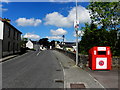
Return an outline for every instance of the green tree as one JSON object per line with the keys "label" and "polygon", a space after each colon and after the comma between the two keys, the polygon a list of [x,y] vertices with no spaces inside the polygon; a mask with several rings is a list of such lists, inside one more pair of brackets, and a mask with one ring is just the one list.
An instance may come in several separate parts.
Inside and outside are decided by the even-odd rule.
{"label": "green tree", "polygon": [[22,38],[20,44],[22,48],[26,48],[26,43],[28,40],[28,38]]}
{"label": "green tree", "polygon": [[111,29],[115,30],[118,30],[119,29],[118,26],[120,24],[119,20],[120,22],[120,16],[119,18],[120,14],[119,11],[120,13],[120,2],[91,2],[89,6],[88,5],[88,10],[89,8],[91,12],[91,16],[92,22],[97,23],[99,25],[101,25],[105,28],[109,30],[113,30]]}
{"label": "green tree", "polygon": [[48,38],[43,38],[39,40],[39,44],[44,46],[45,47],[49,48],[50,44],[48,40]]}
{"label": "green tree", "polygon": [[120,16],[119,11],[120,3],[118,2],[91,2],[89,6],[88,7],[89,11],[90,9],[91,15],[91,19],[92,21],[90,25],[89,24],[85,24],[85,27],[81,29],[85,30],[84,31],[84,36],[82,38],[81,42],[78,44],[80,45],[79,49],[81,53],[88,54],[88,51],[91,47],[96,46],[110,46],[112,51],[112,54],[115,55],[119,55],[120,51],[120,46],[119,48],[120,40],[120,39],[117,39],[117,33],[120,29],[119,30],[120,24],[119,19],[120,21],[119,14]]}

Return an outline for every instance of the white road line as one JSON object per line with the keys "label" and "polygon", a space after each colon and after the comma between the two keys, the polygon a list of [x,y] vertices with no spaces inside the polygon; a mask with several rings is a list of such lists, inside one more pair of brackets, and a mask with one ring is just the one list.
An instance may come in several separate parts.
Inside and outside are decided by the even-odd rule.
{"label": "white road line", "polygon": [[36,56],[38,56],[41,52],[42,51],[38,52]]}
{"label": "white road line", "polygon": [[64,90],[66,88],[66,84],[65,77],[65,71],[62,63],[61,60],[57,59],[62,69],[63,73],[64,86]]}
{"label": "white road line", "polygon": [[90,74],[89,74],[94,80],[95,81],[103,88],[105,89],[103,90],[106,90],[104,86],[98,81]]}

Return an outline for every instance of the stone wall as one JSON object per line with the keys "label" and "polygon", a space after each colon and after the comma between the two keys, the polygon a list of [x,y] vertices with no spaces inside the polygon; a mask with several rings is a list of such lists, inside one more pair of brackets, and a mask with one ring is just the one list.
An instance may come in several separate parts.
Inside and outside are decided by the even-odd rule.
{"label": "stone wall", "polygon": [[[88,59],[89,59],[88,55],[85,55],[79,54],[79,66],[82,66],[82,68],[87,67],[89,62]],[[76,54],[72,52],[63,50],[61,49],[55,49],[58,51],[64,54],[69,57],[75,61],[76,60],[75,57],[76,59]],[[113,57],[112,60],[112,67],[119,68],[120,68],[119,61],[120,63],[120,57]]]}

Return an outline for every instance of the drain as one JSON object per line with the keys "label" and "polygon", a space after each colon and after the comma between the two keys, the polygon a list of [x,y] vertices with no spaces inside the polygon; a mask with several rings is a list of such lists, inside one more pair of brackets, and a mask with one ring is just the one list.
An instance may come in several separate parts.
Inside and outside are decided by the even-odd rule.
{"label": "drain", "polygon": [[61,71],[61,69],[57,69],[56,71]]}
{"label": "drain", "polygon": [[70,84],[70,88],[71,88],[84,89],[85,87],[85,85],[83,84]]}
{"label": "drain", "polygon": [[60,79],[55,79],[54,81],[57,83],[64,83],[64,81]]}
{"label": "drain", "polygon": [[64,69],[69,69],[69,67],[64,67]]}

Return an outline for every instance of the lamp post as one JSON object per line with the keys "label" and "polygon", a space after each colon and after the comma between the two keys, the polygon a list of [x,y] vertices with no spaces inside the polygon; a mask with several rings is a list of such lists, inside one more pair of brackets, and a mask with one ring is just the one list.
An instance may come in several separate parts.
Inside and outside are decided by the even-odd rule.
{"label": "lamp post", "polygon": [[61,36],[63,37],[63,51],[65,47],[64,46],[64,41],[65,35]]}
{"label": "lamp post", "polygon": [[75,28],[74,26],[76,33],[76,67],[78,64],[78,33],[79,23],[77,13],[77,0],[76,1],[76,19],[74,24]]}

